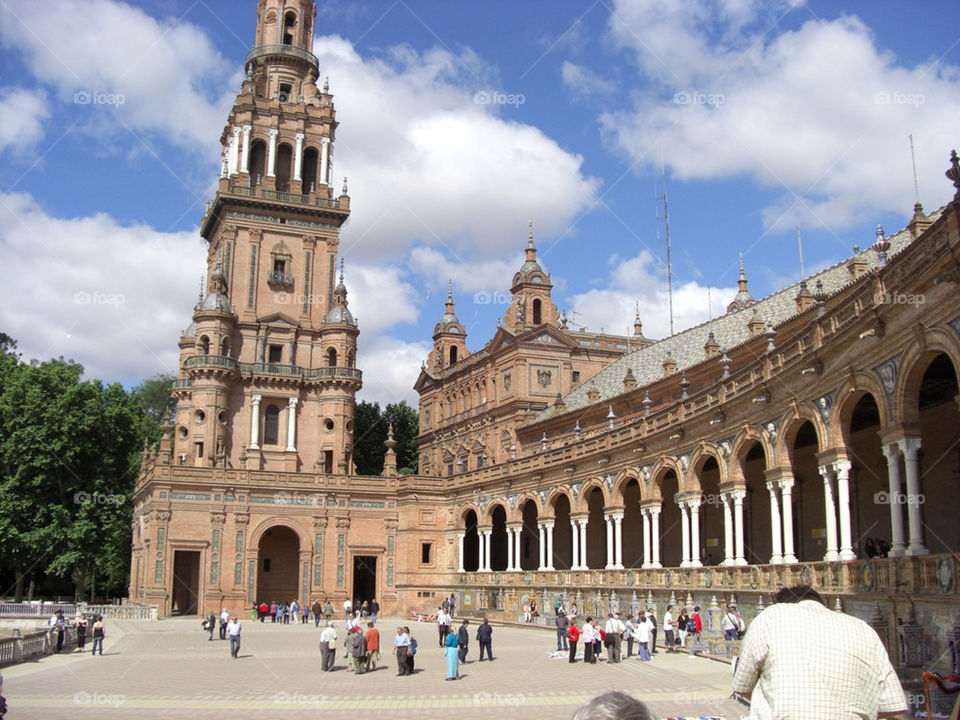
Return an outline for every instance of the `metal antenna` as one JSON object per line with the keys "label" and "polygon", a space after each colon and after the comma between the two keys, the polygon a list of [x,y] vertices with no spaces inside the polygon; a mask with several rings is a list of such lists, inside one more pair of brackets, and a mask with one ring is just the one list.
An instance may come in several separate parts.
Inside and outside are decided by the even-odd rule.
{"label": "metal antenna", "polygon": [[666,264],[668,287],[669,321],[670,335],[674,335],[674,318],[672,292],[672,272],[671,249],[671,243],[669,227],[669,217],[668,200],[666,184],[665,170],[661,154],[661,169],[663,188],[663,194],[655,199],[662,200],[664,213],[663,218],[665,230],[666,258]]}
{"label": "metal antenna", "polygon": [[911,133],[908,137],[909,138],[913,173],[915,196],[915,203],[919,205],[919,198],[918,179],[916,161],[913,137]]}
{"label": "metal antenna", "polygon": [[804,260],[803,255],[802,240],[800,230],[798,225],[795,227],[797,239],[799,254],[801,279],[802,281],[805,277]]}

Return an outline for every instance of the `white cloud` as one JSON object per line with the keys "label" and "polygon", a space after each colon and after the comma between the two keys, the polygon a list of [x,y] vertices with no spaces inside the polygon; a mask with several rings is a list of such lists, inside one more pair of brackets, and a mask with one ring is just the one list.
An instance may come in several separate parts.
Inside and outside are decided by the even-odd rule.
{"label": "white cloud", "polygon": [[0,152],[9,147],[16,154],[20,154],[33,148],[34,144],[40,140],[44,133],[43,125],[50,115],[47,94],[41,90],[8,87],[0,89]]}
{"label": "white cloud", "polygon": [[399,268],[390,266],[355,265],[347,267],[345,284],[348,289],[348,301],[351,312],[357,320],[363,337],[376,335],[386,329],[402,323],[415,323],[418,318],[418,308],[419,292],[413,285],[403,279]]}
{"label": "white cloud", "polygon": [[533,217],[540,231],[549,236],[564,232],[579,212],[592,205],[600,182],[582,174],[582,157],[568,152],[537,128],[508,119],[513,106],[475,103],[475,93],[490,90],[481,61],[469,52],[459,57],[441,49],[420,53],[398,46],[379,58],[361,58],[342,37],[318,37],[314,49],[320,60],[321,74],[329,74],[340,123],[336,145],[336,177],[349,176],[355,211],[344,248],[365,258],[400,257],[414,243],[444,246],[463,257],[494,254],[516,248],[525,238],[527,219]]}
{"label": "white cloud", "polygon": [[523,263],[522,254],[508,260],[493,258],[466,261],[460,258],[451,258],[440,250],[423,246],[412,248],[409,258],[409,265],[412,271],[422,276],[428,287],[433,290],[445,289],[448,280],[452,280],[455,297],[462,297],[462,293],[489,292],[505,292],[514,274]]}
{"label": "white cloud", "polygon": [[[617,334],[632,334],[634,318],[638,308],[645,338],[661,338],[669,335],[669,297],[666,283],[656,269],[656,262],[647,250],[637,256],[615,261],[603,289],[594,289],[572,296],[571,301],[574,312],[578,313],[570,323],[575,326],[584,325],[592,331],[601,331]],[[722,314],[736,292],[736,288],[707,287],[695,282],[688,282],[673,288],[674,327],[677,332]]]}
{"label": "white cloud", "polygon": [[632,52],[641,70],[654,85],[635,92],[632,108],[602,115],[601,123],[611,142],[633,162],[653,167],[662,155],[675,177],[694,181],[745,176],[766,187],[783,190],[763,212],[766,227],[779,230],[795,225],[845,227],[879,211],[906,211],[912,203],[912,177],[907,135],[912,133],[917,141],[921,191],[929,210],[948,199],[949,187],[941,181],[947,152],[954,138],[953,119],[960,115],[960,69],[932,62],[907,68],[897,64],[895,56],[877,47],[869,29],[855,17],[808,21],[795,31],[766,36],[767,22],[785,7],[763,7],[753,2],[728,2],[719,6],[697,0],[657,5],[659,12],[650,14],[650,0],[619,0],[610,22],[612,36]]}
{"label": "white cloud", "polygon": [[95,132],[125,133],[124,145],[132,143],[125,130],[160,134],[176,146],[190,149],[201,148],[211,151],[211,162],[215,162],[219,135],[241,76],[239,70],[218,53],[202,29],[186,22],[158,21],[139,8],[111,0],[93,0],[81,3],[66,0],[38,3],[33,0],[8,0],[0,6],[0,37],[4,45],[23,52],[23,63],[38,80],[54,87],[61,102],[73,106],[72,112],[86,114],[82,127]]}
{"label": "white cloud", "polygon": [[363,369],[363,387],[358,396],[358,401],[378,402],[383,406],[405,400],[413,407],[418,407],[418,396],[412,387],[418,377],[420,365],[426,358],[432,346],[427,343],[409,343],[387,335],[382,335],[364,340],[362,334],[358,351],[358,365]]}
{"label": "white cloud", "polygon": [[594,71],[585,66],[576,64],[569,61],[564,61],[561,66],[561,78],[564,84],[577,99],[585,99],[597,96],[602,97],[612,95],[617,89],[616,83],[611,80],[607,80]]}
{"label": "white cloud", "polygon": [[18,348],[26,358],[67,357],[83,364],[89,377],[133,383],[159,372],[176,371],[179,333],[188,324],[197,289],[197,276],[204,266],[206,252],[196,232],[163,233],[142,225],[123,225],[103,214],[68,219],[51,216],[27,194],[0,194],[0,251],[3,257],[5,280],[0,286],[0,328],[19,342]]}

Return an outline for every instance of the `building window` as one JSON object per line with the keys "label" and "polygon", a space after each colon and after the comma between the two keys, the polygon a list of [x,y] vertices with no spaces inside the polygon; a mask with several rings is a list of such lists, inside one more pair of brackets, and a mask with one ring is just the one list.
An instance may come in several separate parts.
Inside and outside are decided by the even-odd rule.
{"label": "building window", "polygon": [[292,12],[288,12],[284,17],[283,45],[290,45],[294,44],[294,34],[296,26],[296,15]]}
{"label": "building window", "polygon": [[268,363],[282,363],[282,351],[283,349],[281,345],[270,345],[268,351]]}
{"label": "building window", "polygon": [[327,474],[333,474],[333,450],[325,450],[324,453],[324,472]]}
{"label": "building window", "polygon": [[451,346],[449,350],[449,360],[451,366],[457,362],[457,350],[456,346]]}
{"label": "building window", "polygon": [[431,562],[432,547],[432,543],[427,542],[423,542],[421,545],[421,565],[430,565],[432,561]]}
{"label": "building window", "polygon": [[280,411],[278,407],[274,405],[269,405],[265,411],[263,441],[263,445],[275,445],[278,443],[279,417]]}
{"label": "building window", "polygon": [[195,452],[195,457],[199,460],[203,458],[204,454],[204,442],[194,442]]}
{"label": "building window", "polygon": [[573,371],[572,374],[572,381],[575,385],[576,384],[580,382],[580,372],[578,371]]}
{"label": "building window", "polygon": [[337,352],[335,348],[329,348],[327,352],[328,367],[335,367],[337,364]]}
{"label": "building window", "polygon": [[541,318],[542,314],[542,303],[540,299],[535,299],[532,304],[533,310],[533,324],[537,325],[541,324],[542,320]]}

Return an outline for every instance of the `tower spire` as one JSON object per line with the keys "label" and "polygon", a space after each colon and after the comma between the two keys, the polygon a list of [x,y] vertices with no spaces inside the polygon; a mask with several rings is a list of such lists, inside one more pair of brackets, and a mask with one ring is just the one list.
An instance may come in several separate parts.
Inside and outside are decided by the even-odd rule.
{"label": "tower spire", "polygon": [[734,299],[727,307],[727,312],[731,312],[743,309],[755,303],[753,298],[748,289],[748,283],[744,268],[743,255],[742,251],[739,255],[738,291]]}

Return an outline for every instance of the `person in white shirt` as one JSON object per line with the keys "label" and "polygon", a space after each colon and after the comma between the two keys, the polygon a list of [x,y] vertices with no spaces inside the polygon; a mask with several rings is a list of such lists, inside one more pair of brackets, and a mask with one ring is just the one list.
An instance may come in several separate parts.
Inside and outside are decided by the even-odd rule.
{"label": "person in white shirt", "polygon": [[322,661],[321,671],[330,671],[334,669],[336,652],[337,635],[333,621],[327,620],[325,628],[321,631],[320,638],[320,646]]}
{"label": "person in white shirt", "polygon": [[626,628],[620,618],[620,613],[613,613],[608,615],[608,619],[605,626],[605,641],[607,649],[607,658],[609,663],[619,663],[621,660],[621,650],[622,634]]}
{"label": "person in white shirt", "polygon": [[344,617],[347,622],[351,619],[352,611],[352,602],[349,597],[343,602]]}
{"label": "person in white shirt", "polygon": [[580,639],[583,644],[584,650],[584,663],[589,663],[594,664],[596,661],[594,650],[594,644],[599,635],[598,631],[594,625],[593,618],[588,616],[585,620],[583,627],[581,628]]}
{"label": "person in white shirt", "polygon": [[242,627],[236,616],[233,616],[227,626],[226,631],[229,638],[230,649],[231,657],[237,660],[241,642],[241,633]]}
{"label": "person in white shirt", "polygon": [[219,625],[219,636],[221,640],[226,639],[226,630],[228,623],[229,625],[230,616],[226,608],[222,608],[220,616]]}
{"label": "person in white shirt", "polygon": [[444,610],[443,605],[438,609],[437,620],[439,639],[439,647],[443,648],[445,645],[447,635],[450,631],[450,626],[452,619],[450,615]]}
{"label": "person in white shirt", "polygon": [[739,639],[740,627],[740,619],[736,612],[735,606],[730,605],[721,621],[721,629],[724,633],[724,639],[728,641]]}
{"label": "person in white shirt", "polygon": [[653,628],[653,623],[645,613],[641,613],[635,625],[635,638],[638,643],[638,659],[642,661],[647,661],[651,660],[649,645],[651,638],[651,631]]}
{"label": "person in white shirt", "polygon": [[675,652],[676,650],[674,635],[673,605],[668,605],[663,618],[663,628],[666,647],[668,652]]}

